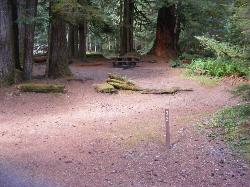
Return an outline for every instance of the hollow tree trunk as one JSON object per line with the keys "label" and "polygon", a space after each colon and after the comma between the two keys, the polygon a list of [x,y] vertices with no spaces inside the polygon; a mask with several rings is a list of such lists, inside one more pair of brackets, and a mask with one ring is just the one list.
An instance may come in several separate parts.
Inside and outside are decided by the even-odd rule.
{"label": "hollow tree trunk", "polygon": [[176,57],[177,53],[177,46],[179,35],[179,24],[177,20],[176,9],[176,5],[173,5],[169,7],[162,7],[158,12],[157,26],[156,37],[155,42],[152,49],[151,49],[150,53],[159,57],[165,57],[172,58]]}
{"label": "hollow tree trunk", "polygon": [[10,84],[14,82],[15,65],[14,56],[14,49],[13,32],[13,28],[12,9],[12,5],[10,0],[1,0],[0,3],[0,85],[3,84]]}
{"label": "hollow tree trunk", "polygon": [[84,61],[86,57],[86,29],[87,25],[86,21],[83,21],[83,23],[79,25],[79,56],[82,61]]}
{"label": "hollow tree trunk", "polygon": [[[49,55],[48,62],[47,73],[49,77],[54,78],[63,77],[71,74],[68,65],[67,43],[66,34],[66,24],[62,17],[56,13],[55,13],[50,10],[50,15],[51,13],[52,19],[50,24],[49,37]],[[50,7],[54,5],[51,3]]]}
{"label": "hollow tree trunk", "polygon": [[123,9],[123,17],[122,32],[121,41],[121,55],[123,55],[129,52],[132,52],[133,50],[133,29],[134,15],[133,17],[134,11],[134,0],[124,0]]}
{"label": "hollow tree trunk", "polygon": [[[24,50],[23,59],[24,65],[23,63],[24,75],[24,79],[27,80],[31,80],[32,78],[33,60],[34,39],[35,25],[34,21],[30,23],[25,23],[24,30]],[[38,1],[36,0],[26,0],[26,17],[29,19],[31,19],[35,17],[37,12],[37,5]]]}

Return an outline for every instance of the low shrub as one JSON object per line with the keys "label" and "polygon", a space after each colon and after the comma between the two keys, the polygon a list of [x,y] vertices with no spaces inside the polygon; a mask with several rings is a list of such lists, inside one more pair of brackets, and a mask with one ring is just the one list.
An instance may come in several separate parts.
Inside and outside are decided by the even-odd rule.
{"label": "low shrub", "polygon": [[180,59],[176,59],[174,60],[170,60],[169,64],[171,65],[169,66],[173,68],[180,67],[182,66],[182,61]]}
{"label": "low shrub", "polygon": [[250,67],[248,62],[241,61],[237,61],[218,59],[214,59],[210,58],[206,59],[199,58],[201,59],[197,59],[193,60],[191,64],[186,67],[192,72],[192,73],[200,75],[206,75],[214,77],[219,77],[235,75],[240,77],[249,76],[250,72]]}

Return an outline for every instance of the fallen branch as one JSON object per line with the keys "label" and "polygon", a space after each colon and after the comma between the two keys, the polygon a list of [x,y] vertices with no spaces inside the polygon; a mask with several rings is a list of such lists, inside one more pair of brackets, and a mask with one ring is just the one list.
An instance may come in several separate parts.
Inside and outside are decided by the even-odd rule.
{"label": "fallen branch", "polygon": [[174,94],[178,92],[189,91],[193,91],[193,89],[183,89],[175,87],[174,88],[162,89],[142,89],[144,90],[140,93],[143,94]]}
{"label": "fallen branch", "polygon": [[23,92],[28,92],[45,93],[63,93],[65,88],[65,86],[61,84],[51,84],[35,83],[24,83],[26,84],[21,84],[17,86],[18,89]]}

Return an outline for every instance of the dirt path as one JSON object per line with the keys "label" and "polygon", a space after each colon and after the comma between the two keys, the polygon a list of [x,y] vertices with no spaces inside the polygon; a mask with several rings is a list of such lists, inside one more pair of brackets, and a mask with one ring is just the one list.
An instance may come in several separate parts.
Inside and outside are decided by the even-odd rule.
{"label": "dirt path", "polygon": [[[230,105],[234,103],[227,91],[229,87],[223,84],[213,88],[202,87],[198,83],[180,78],[179,71],[169,69],[166,64],[144,64],[140,67],[126,70],[114,69],[108,65],[83,67],[71,66],[72,70],[76,76],[85,80],[83,83],[73,81],[66,83],[69,91],[65,94],[35,94],[31,93],[13,94],[13,89],[0,90],[0,186],[9,187],[22,186],[44,186],[77,187],[86,186],[90,187],[115,186],[149,186],[250,186],[250,174],[248,166],[242,161],[238,159],[220,142],[214,142],[209,140],[206,133],[198,132],[193,124],[223,106]],[[194,88],[195,92],[181,93],[174,95],[143,95],[127,91],[121,92],[117,95],[96,94],[92,86],[105,80],[108,72],[116,72],[126,75],[136,81],[140,86],[159,88],[174,86],[178,86],[186,88]],[[165,108],[170,108],[171,139],[174,147],[170,150],[166,149],[164,139],[164,112]]]}

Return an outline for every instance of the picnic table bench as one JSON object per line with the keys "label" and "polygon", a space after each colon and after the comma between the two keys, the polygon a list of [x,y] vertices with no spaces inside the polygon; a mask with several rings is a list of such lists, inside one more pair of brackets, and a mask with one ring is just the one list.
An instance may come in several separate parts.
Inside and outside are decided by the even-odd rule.
{"label": "picnic table bench", "polygon": [[137,66],[135,65],[141,61],[140,57],[132,56],[123,56],[121,57],[116,57],[112,58],[112,61],[113,67],[116,67],[129,68],[127,67],[131,68]]}

